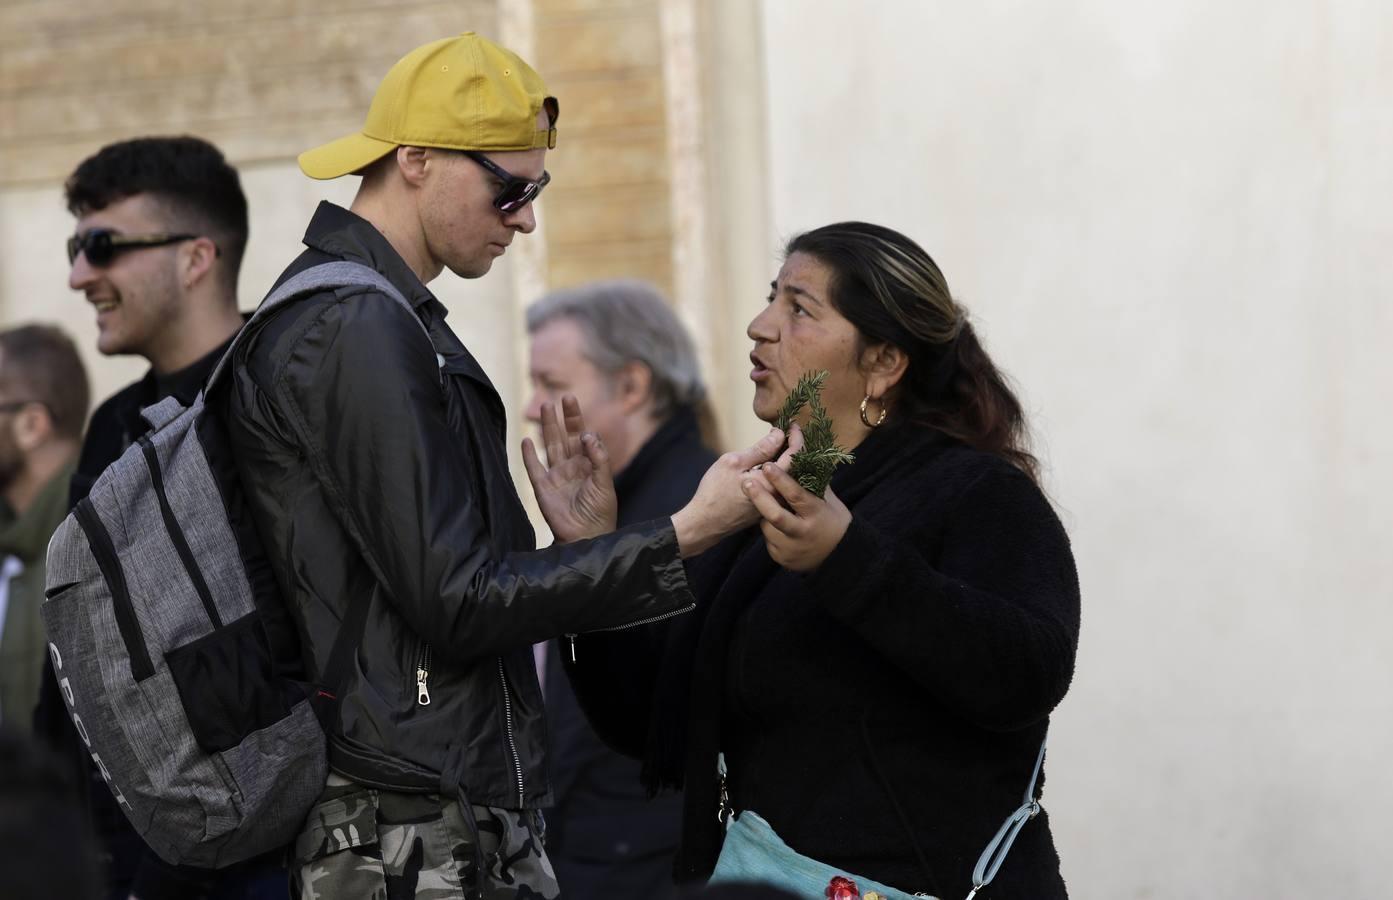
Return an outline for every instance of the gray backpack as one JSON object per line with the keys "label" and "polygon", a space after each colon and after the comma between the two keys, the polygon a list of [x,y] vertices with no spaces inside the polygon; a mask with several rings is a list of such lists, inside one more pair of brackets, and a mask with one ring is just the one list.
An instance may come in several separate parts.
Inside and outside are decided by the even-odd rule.
{"label": "gray backpack", "polygon": [[358,264],[337,262],[311,268],[286,281],[266,299],[218,363],[203,391],[188,408],[172,397],[141,412],[152,429],[110,466],[55,533],[49,544],[44,618],[54,670],[78,733],[134,829],[168,863],[221,868],[291,842],[327,782],[326,737],[322,726],[362,633],[366,603],[353,604],[329,658],[322,686],[296,681],[286,673],[299,669],[299,646],[273,637],[294,632],[244,503],[221,420],[204,402],[223,378],[242,340],[277,309],[306,294],[354,285],[372,285],[416,315],[404,298],[379,273]]}

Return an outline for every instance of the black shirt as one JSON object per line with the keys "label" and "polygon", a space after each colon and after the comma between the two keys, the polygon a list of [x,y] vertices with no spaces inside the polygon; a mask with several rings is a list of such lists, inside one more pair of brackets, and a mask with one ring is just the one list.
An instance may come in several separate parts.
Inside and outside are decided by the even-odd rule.
{"label": "black shirt", "polygon": [[117,460],[134,441],[148,430],[148,425],[140,418],[140,411],[170,396],[176,397],[186,406],[191,404],[231,342],[231,337],[215,350],[183,369],[160,376],[152,369],[141,379],[129,385],[103,402],[92,415],[82,446],[77,469],[72,480],[70,507],[85,498],[96,480],[109,465]]}

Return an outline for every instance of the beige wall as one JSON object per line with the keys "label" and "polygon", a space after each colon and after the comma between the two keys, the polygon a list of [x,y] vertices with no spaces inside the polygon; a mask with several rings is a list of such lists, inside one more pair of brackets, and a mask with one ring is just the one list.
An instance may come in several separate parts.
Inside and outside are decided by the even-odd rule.
{"label": "beige wall", "polygon": [[1388,652],[1393,596],[1393,428],[1385,414],[1393,381],[1393,164],[1393,5],[1377,2],[1026,2],[821,4],[815,17],[797,0],[764,2],[774,235],[857,216],[904,229],[933,253],[984,331],[992,353],[1022,384],[1049,468],[1049,487],[1074,540],[1084,593],[1084,628],[1076,682],[1054,721],[1046,796],[1072,895],[1081,898],[1387,896],[1385,811],[1393,807],[1393,663]]}
{"label": "beige wall", "polygon": [[662,69],[663,51],[658,4],[652,0],[534,0],[534,59],[561,104],[558,151],[547,160],[554,179],[545,200],[549,286],[563,287],[594,279],[620,276],[645,278],[667,293],[672,289],[672,230]]}
{"label": "beige wall", "polygon": [[107,141],[140,134],[193,133],[212,141],[238,162],[291,158],[323,137],[358,128],[377,82],[395,60],[425,39],[465,30],[494,31],[497,18],[493,0],[400,0],[386,5],[378,0],[218,0],[199,4],[178,0],[19,0],[0,5],[0,184],[60,181],[76,163]]}

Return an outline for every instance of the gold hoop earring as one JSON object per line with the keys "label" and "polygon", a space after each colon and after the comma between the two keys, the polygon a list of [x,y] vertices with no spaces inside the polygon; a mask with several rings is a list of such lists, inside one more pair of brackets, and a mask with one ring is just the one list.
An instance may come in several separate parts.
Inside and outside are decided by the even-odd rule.
{"label": "gold hoop earring", "polygon": [[878,427],[884,422],[888,409],[886,406],[882,405],[880,415],[873,424],[869,419],[867,413],[867,405],[871,398],[868,394],[863,399],[860,405],[860,416],[861,420],[866,427],[873,429]]}

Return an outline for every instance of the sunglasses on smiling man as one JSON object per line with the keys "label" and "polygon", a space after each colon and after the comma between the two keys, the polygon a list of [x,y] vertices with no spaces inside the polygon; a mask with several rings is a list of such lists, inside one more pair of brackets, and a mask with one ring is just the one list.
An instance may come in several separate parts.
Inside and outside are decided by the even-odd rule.
{"label": "sunglasses on smiling man", "polygon": [[478,151],[460,151],[502,182],[503,186],[492,201],[495,208],[504,213],[515,212],[534,200],[551,179],[549,173],[544,171],[540,180],[535,181],[513,175]]}
{"label": "sunglasses on smiling man", "polygon": [[84,254],[89,264],[98,268],[108,266],[117,255],[128,251],[169,245],[197,239],[199,235],[181,234],[122,235],[103,228],[94,228],[86,232],[69,237],[67,241],[67,253],[70,264],[74,263],[79,253]]}

